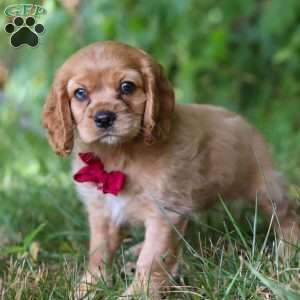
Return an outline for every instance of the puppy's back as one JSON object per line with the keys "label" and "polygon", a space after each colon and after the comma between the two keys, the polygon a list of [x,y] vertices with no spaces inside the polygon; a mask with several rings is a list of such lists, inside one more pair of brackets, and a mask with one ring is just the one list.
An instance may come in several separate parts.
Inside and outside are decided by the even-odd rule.
{"label": "puppy's back", "polygon": [[203,178],[217,188],[225,197],[233,197],[245,195],[247,198],[253,191],[252,187],[257,186],[257,181],[263,181],[264,173],[269,175],[274,173],[270,154],[266,142],[259,132],[242,117],[223,108],[211,105],[187,104],[177,104],[175,114],[173,138],[179,141],[176,143],[185,144],[194,150],[189,152],[193,165],[199,164],[199,169]]}

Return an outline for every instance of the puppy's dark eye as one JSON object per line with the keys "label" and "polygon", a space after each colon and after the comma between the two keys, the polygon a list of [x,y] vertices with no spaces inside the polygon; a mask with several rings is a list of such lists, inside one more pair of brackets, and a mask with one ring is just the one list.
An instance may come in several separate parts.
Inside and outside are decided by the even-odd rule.
{"label": "puppy's dark eye", "polygon": [[126,94],[130,94],[134,92],[136,88],[135,84],[133,82],[127,81],[125,81],[121,83],[120,88],[121,93]]}
{"label": "puppy's dark eye", "polygon": [[77,100],[82,101],[84,101],[88,99],[88,95],[87,91],[83,88],[77,88],[79,89],[75,90],[74,95],[75,96]]}

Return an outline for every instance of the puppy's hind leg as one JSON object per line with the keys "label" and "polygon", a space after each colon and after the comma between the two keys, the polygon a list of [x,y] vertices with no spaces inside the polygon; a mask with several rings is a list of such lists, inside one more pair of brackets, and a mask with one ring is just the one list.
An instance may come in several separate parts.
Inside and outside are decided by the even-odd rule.
{"label": "puppy's hind leg", "polygon": [[257,181],[252,191],[252,200],[258,199],[258,204],[268,216],[273,216],[273,223],[278,233],[280,241],[279,254],[284,257],[291,255],[299,244],[300,242],[300,227],[299,217],[296,213],[296,205],[288,196],[287,188],[282,179],[279,173],[273,170],[270,170],[261,175]]}
{"label": "puppy's hind leg", "polygon": [[[144,244],[144,242],[141,242],[135,245],[134,245],[128,249],[125,253],[126,256],[131,256],[135,258],[137,258],[140,254],[143,248]],[[124,273],[130,276],[134,275],[134,274],[136,270],[136,263],[131,261],[128,261],[124,267]],[[178,261],[173,267],[171,271],[171,275],[176,278],[177,277],[179,276],[180,272],[180,261]],[[182,250],[179,254],[180,259],[181,261],[182,255]]]}

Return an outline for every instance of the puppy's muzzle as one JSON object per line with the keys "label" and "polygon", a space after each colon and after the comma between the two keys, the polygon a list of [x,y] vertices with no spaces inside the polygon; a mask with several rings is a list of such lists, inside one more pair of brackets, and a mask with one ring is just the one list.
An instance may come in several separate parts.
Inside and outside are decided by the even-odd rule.
{"label": "puppy's muzzle", "polygon": [[115,121],[117,116],[116,115],[114,112],[108,111],[100,111],[95,114],[94,119],[96,127],[106,129],[113,126],[114,122]]}

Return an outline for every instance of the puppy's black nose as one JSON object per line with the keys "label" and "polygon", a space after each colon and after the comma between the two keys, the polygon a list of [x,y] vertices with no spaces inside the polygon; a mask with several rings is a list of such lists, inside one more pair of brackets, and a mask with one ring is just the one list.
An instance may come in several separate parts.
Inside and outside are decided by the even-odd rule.
{"label": "puppy's black nose", "polygon": [[94,117],[94,119],[95,123],[98,128],[102,128],[106,129],[111,126],[112,126],[114,122],[116,119],[116,114],[113,112],[107,111],[103,111],[101,112],[97,112]]}

